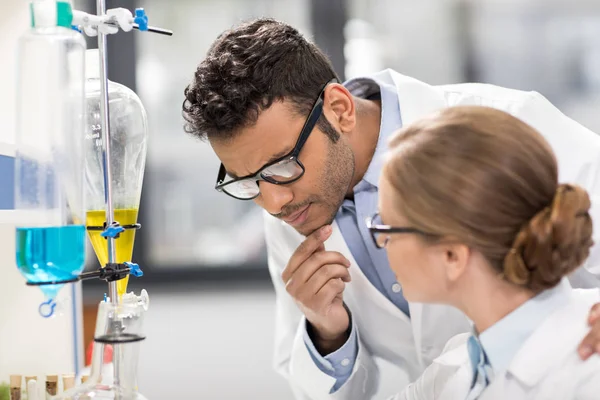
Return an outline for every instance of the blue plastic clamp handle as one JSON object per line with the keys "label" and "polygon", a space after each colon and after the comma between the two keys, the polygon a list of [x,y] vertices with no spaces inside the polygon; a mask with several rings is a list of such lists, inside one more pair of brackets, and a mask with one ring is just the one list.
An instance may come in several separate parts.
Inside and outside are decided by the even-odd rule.
{"label": "blue plastic clamp handle", "polygon": [[138,24],[139,30],[142,31],[147,31],[148,29],[148,18],[143,8],[136,8],[135,10],[135,14],[134,23]]}
{"label": "blue plastic clamp handle", "polygon": [[124,264],[130,268],[130,274],[136,276],[134,277],[139,277],[143,276],[143,272],[137,263],[125,262]]}
{"label": "blue plastic clamp handle", "polygon": [[71,25],[71,29],[76,31],[80,33],[82,33],[82,31],[79,26],[75,25]]}
{"label": "blue plastic clamp handle", "polygon": [[125,230],[122,226],[118,225],[114,225],[106,228],[101,234],[102,237],[109,237],[114,238]]}
{"label": "blue plastic clamp handle", "polygon": [[57,304],[53,299],[50,299],[45,302],[41,303],[38,309],[40,315],[45,318],[49,318],[50,317],[54,314],[55,308]]}

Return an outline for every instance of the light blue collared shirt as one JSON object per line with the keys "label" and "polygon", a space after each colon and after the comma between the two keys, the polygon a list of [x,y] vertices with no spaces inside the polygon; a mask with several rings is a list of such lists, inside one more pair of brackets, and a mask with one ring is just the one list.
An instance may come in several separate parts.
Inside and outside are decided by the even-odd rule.
{"label": "light blue collared shirt", "polygon": [[564,278],[556,287],[544,291],[526,302],[479,335],[479,339],[492,367],[495,376],[507,370],[510,363],[520,348],[542,322],[558,309],[568,303],[572,289],[568,280]]}
{"label": "light blue collared shirt", "polygon": [[[402,127],[399,104],[396,87],[378,80],[377,74],[369,78],[359,78],[349,81],[344,84],[353,95],[362,98],[381,100],[381,120],[379,138],[373,158],[363,178],[354,188],[354,200],[345,199],[336,217],[336,221],[345,240],[358,265],[367,278],[381,293],[406,314],[409,315],[408,304],[403,296],[400,284],[396,281],[395,276],[390,268],[385,251],[375,247],[364,220],[377,212],[378,198],[378,183],[386,152],[389,136]],[[358,351],[358,336],[353,322],[349,339],[340,349],[324,357],[319,354],[305,329],[304,340],[313,360],[320,370],[335,378],[336,382],[330,392],[335,392],[345,383],[352,373]]]}

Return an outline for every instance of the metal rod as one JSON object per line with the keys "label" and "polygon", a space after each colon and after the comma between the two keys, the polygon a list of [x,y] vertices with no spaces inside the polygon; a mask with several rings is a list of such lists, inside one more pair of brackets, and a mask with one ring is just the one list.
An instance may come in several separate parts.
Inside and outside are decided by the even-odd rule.
{"label": "metal rod", "polygon": [[[156,33],[166,35],[171,36],[173,35],[173,31],[161,28],[154,27],[148,26],[147,29],[148,32]],[[137,24],[133,24],[133,28],[139,30],[139,25]]]}
{"label": "metal rod", "polygon": [[[103,169],[105,193],[106,217],[106,225],[109,226],[114,222],[114,214],[112,198],[112,185],[110,137],[110,125],[108,97],[107,60],[106,62],[107,48],[107,39],[105,34],[98,32],[98,42],[99,54],[101,99],[100,104],[102,141],[103,147]],[[114,263],[116,259],[116,252],[114,238],[106,238],[108,246],[108,263]],[[109,292],[112,304],[118,304],[118,295],[116,281],[109,283]],[[102,17],[105,13],[105,0],[97,0],[97,14]]]}
{"label": "metal rod", "polygon": [[[110,127],[108,93],[107,62],[107,40],[106,35],[98,31],[98,43],[100,63],[100,79],[101,99],[100,103],[102,140],[103,148],[103,169],[105,192],[106,216],[106,223],[108,227],[114,222],[114,212],[112,198],[112,183],[110,141]],[[119,346],[115,346],[113,350],[114,361],[113,382],[116,387],[120,386],[121,352]],[[108,260],[110,264],[116,262],[116,252],[114,238],[107,237]],[[112,304],[118,305],[119,301],[117,289],[117,281],[107,283]],[[106,7],[105,0],[96,0],[97,15],[101,17],[105,15],[106,11]],[[121,397],[119,393],[115,393],[115,399],[119,400]]]}

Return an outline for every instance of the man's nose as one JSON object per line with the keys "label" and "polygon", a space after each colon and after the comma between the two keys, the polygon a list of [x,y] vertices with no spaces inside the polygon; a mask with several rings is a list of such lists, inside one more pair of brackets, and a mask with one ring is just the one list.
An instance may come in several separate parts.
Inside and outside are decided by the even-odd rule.
{"label": "man's nose", "polygon": [[290,185],[277,185],[264,181],[259,182],[260,192],[260,196],[255,199],[256,203],[271,214],[279,214],[285,205],[289,203],[293,200],[293,192],[289,186]]}

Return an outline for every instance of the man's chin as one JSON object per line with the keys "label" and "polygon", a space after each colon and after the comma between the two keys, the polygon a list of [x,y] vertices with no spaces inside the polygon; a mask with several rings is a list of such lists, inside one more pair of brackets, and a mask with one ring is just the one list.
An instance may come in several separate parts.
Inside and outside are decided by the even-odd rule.
{"label": "man's chin", "polygon": [[334,221],[334,217],[326,219],[320,218],[316,218],[313,220],[306,221],[306,223],[302,225],[297,227],[293,227],[297,232],[306,237],[310,235],[322,227],[326,225],[331,225]]}
{"label": "man's chin", "polygon": [[306,237],[308,236],[317,230],[318,228],[309,227],[305,226],[300,226],[302,227],[294,227],[295,230],[302,235]]}

